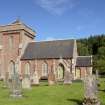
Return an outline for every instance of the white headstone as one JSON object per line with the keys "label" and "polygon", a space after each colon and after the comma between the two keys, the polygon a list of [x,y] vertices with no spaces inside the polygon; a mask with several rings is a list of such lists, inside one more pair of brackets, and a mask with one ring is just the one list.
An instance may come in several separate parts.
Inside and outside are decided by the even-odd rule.
{"label": "white headstone", "polygon": [[31,87],[31,83],[29,78],[23,78],[22,83],[22,88],[26,89],[30,89]]}
{"label": "white headstone", "polygon": [[32,75],[31,79],[32,81],[32,85],[39,85],[39,80],[38,75],[36,70]]}

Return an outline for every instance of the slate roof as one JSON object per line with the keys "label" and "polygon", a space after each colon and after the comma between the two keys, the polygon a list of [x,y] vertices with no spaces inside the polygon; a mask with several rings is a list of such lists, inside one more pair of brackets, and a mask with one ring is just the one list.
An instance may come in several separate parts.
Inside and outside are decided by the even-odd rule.
{"label": "slate roof", "polygon": [[21,60],[25,60],[40,59],[55,58],[61,58],[59,57],[66,58],[72,58],[73,56],[74,40],[54,40],[56,41],[51,41],[35,42],[30,42],[25,50],[23,56],[22,54]]}
{"label": "slate roof", "polygon": [[90,56],[78,56],[76,62],[76,66],[79,67],[87,67],[92,66],[92,57]]}

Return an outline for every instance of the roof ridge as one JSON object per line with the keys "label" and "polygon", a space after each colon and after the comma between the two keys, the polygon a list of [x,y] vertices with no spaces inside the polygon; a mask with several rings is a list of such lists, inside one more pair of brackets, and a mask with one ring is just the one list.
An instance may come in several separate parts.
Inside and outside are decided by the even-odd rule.
{"label": "roof ridge", "polygon": [[89,56],[76,56],[79,57],[93,57],[91,55]]}
{"label": "roof ridge", "polygon": [[[64,41],[74,41],[76,39],[59,39],[57,40],[47,40],[49,41],[45,40],[39,41],[35,41],[35,43],[40,43],[47,42],[51,42]],[[32,43],[34,42],[29,42]]]}

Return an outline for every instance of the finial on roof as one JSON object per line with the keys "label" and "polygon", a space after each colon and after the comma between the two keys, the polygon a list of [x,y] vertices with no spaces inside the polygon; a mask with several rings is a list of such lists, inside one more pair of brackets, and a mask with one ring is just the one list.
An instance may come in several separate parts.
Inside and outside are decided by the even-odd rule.
{"label": "finial on roof", "polygon": [[18,18],[11,24],[22,24],[21,19],[20,21],[20,17],[16,17]]}

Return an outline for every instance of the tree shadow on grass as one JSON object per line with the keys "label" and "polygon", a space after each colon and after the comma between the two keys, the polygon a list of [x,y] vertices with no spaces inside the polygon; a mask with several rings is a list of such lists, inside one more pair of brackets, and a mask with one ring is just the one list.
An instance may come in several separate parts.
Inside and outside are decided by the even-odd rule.
{"label": "tree shadow on grass", "polygon": [[67,101],[75,102],[77,105],[82,105],[82,101],[77,99],[67,99]]}
{"label": "tree shadow on grass", "polygon": [[105,92],[105,88],[104,90],[100,89],[97,91]]}

